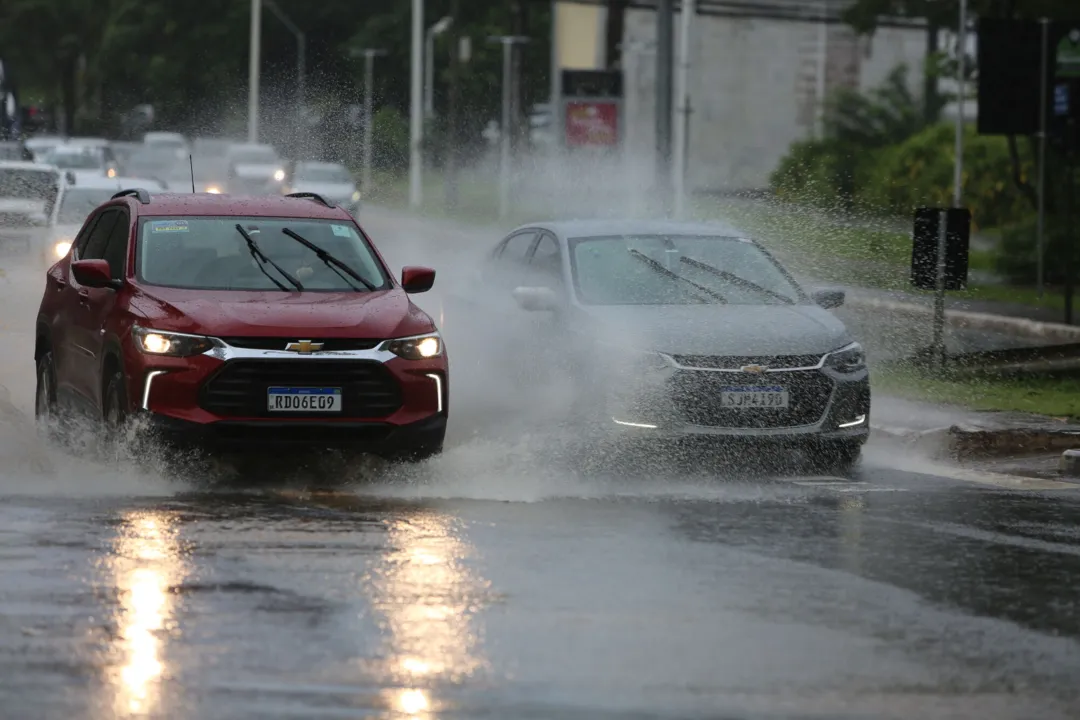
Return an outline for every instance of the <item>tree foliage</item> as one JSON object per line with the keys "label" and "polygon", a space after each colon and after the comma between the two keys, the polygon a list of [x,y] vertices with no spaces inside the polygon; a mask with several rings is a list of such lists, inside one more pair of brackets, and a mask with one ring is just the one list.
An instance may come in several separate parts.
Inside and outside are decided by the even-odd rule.
{"label": "tree foliage", "polygon": [[[139,103],[153,104],[159,125],[191,132],[221,132],[245,112],[247,99],[250,3],[238,0],[215,4],[195,0],[6,0],[0,3],[0,52],[23,100],[62,110],[68,129],[103,131],[115,124],[120,115]],[[363,62],[349,51],[366,46],[386,49],[387,55],[376,60],[376,105],[406,110],[409,104],[411,3],[394,0],[320,0],[275,0],[278,7],[305,33],[307,41],[307,93],[311,102],[325,107],[360,102]],[[547,96],[549,4],[497,0],[470,0],[460,3],[454,30],[472,38],[473,56],[460,75],[463,120],[478,126],[497,113],[501,83],[501,49],[486,42],[487,36],[517,32],[536,40],[521,52],[522,108]],[[297,43],[290,31],[264,6],[262,21],[261,93],[265,107],[286,106],[295,93]],[[451,42],[445,34],[436,43],[437,106],[444,106]],[[426,0],[425,23],[428,27],[450,11],[452,0]]]}

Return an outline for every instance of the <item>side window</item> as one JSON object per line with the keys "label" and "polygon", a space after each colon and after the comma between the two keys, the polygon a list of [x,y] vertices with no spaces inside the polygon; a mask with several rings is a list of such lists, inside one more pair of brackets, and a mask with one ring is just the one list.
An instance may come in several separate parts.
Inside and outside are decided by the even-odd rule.
{"label": "side window", "polygon": [[537,231],[533,230],[527,230],[512,236],[504,244],[499,253],[498,258],[500,262],[515,262],[524,263],[528,253],[537,235]]}
{"label": "side window", "polygon": [[545,233],[541,237],[529,261],[530,270],[547,281],[562,284],[562,260],[558,243],[551,234]]}
{"label": "side window", "polygon": [[96,221],[92,220],[87,226],[88,230],[79,238],[76,253],[75,259],[98,259],[104,257],[104,248],[119,215],[118,211],[110,209],[102,212],[98,215]]}
{"label": "side window", "polygon": [[109,263],[111,276],[115,280],[121,280],[124,276],[130,232],[128,218],[125,212],[121,211],[117,213],[118,219],[114,224],[103,253],[104,259]]}

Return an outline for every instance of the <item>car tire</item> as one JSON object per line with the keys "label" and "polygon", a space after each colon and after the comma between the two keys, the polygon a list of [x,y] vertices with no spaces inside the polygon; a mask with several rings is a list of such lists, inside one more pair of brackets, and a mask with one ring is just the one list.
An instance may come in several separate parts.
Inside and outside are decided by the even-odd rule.
{"label": "car tire", "polygon": [[50,351],[43,354],[39,359],[37,364],[35,396],[35,420],[38,427],[49,440],[56,440],[59,434],[60,416],[57,396],[55,363],[53,353]]}
{"label": "car tire", "polygon": [[824,444],[815,448],[812,455],[815,466],[825,471],[840,475],[847,475],[856,467],[861,458],[862,442],[836,442]]}
{"label": "car tire", "polygon": [[108,380],[105,391],[103,407],[103,420],[106,434],[110,440],[115,440],[123,434],[128,419],[126,393],[126,389],[122,373],[116,372]]}

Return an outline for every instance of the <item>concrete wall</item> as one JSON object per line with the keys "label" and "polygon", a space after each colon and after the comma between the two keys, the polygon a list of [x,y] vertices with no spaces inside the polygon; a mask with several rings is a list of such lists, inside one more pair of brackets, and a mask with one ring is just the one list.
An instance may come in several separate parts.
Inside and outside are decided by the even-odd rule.
{"label": "concrete wall", "polygon": [[[696,36],[691,50],[692,76],[690,81],[693,107],[689,127],[688,185],[691,189],[734,191],[767,187],[768,177],[792,142],[812,137],[817,130],[821,98],[840,85],[865,89],[876,86],[899,62],[908,63],[914,91],[920,90],[925,38],[923,30],[883,29],[870,39],[856,37],[846,26],[782,20],[700,17],[695,24]],[[655,54],[650,46],[655,38],[655,15],[650,11],[628,11],[624,40],[631,51],[625,58],[626,118],[629,149],[646,166],[655,146]],[[676,20],[676,47],[681,43]]]}

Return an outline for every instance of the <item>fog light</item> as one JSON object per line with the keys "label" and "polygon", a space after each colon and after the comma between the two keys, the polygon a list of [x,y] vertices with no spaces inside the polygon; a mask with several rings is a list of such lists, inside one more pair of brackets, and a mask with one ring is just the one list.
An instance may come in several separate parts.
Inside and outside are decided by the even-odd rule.
{"label": "fog light", "polygon": [[65,257],[71,249],[71,243],[66,241],[56,242],[54,246],[54,255],[59,259]]}

